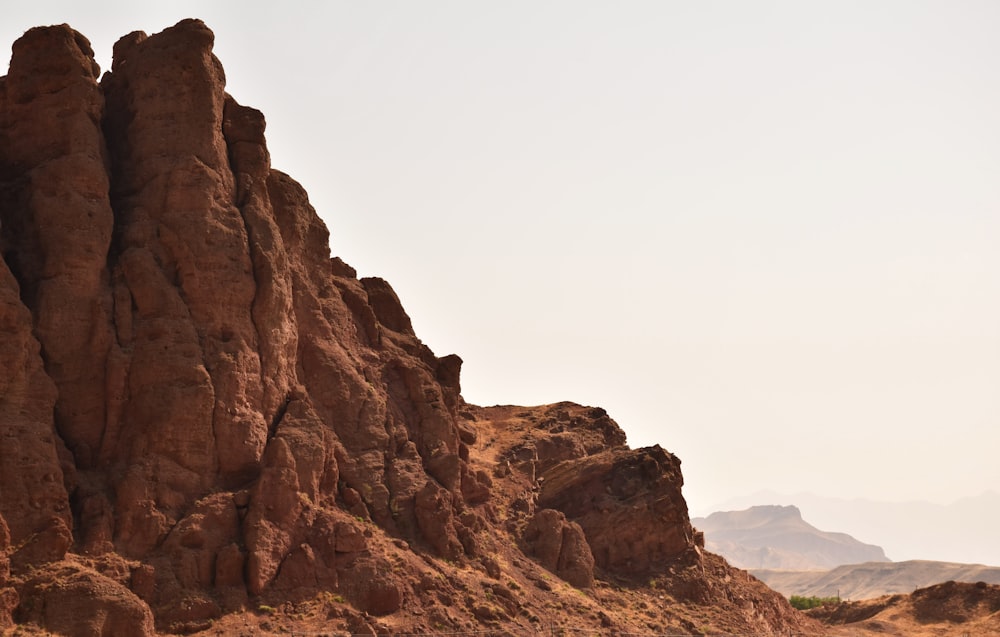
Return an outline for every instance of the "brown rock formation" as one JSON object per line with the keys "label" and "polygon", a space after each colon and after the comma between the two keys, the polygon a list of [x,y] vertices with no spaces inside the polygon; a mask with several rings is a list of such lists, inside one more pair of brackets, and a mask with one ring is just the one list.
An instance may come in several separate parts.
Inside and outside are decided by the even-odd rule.
{"label": "brown rock formation", "polygon": [[536,512],[527,526],[524,539],[529,548],[529,554],[534,555],[542,566],[555,573],[572,585],[581,588],[587,588],[593,585],[595,562],[585,534],[579,524],[568,521],[562,512],[551,509],[544,509]]}
{"label": "brown rock formation", "polygon": [[0,422],[4,423],[0,452],[0,514],[5,520],[14,550],[13,561],[26,564],[62,559],[71,543],[71,514],[58,454],[61,445],[52,423],[56,394],[54,385],[44,370],[38,341],[33,337],[30,313],[20,301],[18,284],[5,264],[0,262],[0,332],[4,335],[0,345],[0,368],[5,372],[0,378]]}
{"label": "brown rock formation", "polygon": [[120,583],[88,568],[68,561],[43,566],[34,571],[26,578],[21,587],[21,599],[17,614],[18,622],[32,622],[60,635],[84,637],[94,635],[139,635],[153,633],[153,618],[149,608],[133,593]]}
{"label": "brown rock formation", "polygon": [[[421,343],[391,286],[379,278],[362,278],[329,252],[329,234],[297,182],[270,167],[263,115],[226,95],[224,71],[212,53],[213,35],[200,21],[187,20],[156,35],[132,33],[115,44],[113,68],[100,79],[87,40],[66,25],[33,29],[15,44],[8,75],[0,79],[0,602],[0,629],[14,619],[68,634],[150,634],[157,629],[191,633],[234,615],[261,625],[317,613],[317,621],[357,632],[463,629],[482,624],[527,629],[546,619],[627,630],[685,626],[704,612],[683,609],[693,599],[719,602],[714,621],[719,626],[789,628],[803,621],[768,591],[753,583],[753,599],[774,602],[752,620],[707,578],[683,500],[678,459],[658,448],[629,451],[623,433],[604,411],[565,403],[537,408],[477,408],[460,398],[460,357],[437,357]],[[671,579],[678,603],[641,618],[630,610],[650,576]],[[548,571],[586,593],[549,582]],[[611,590],[601,577],[632,587]]]}
{"label": "brown rock formation", "polygon": [[554,571],[559,548],[579,527],[586,539],[586,560],[611,576],[640,579],[678,565],[688,566],[700,563],[702,553],[697,534],[691,526],[681,488],[683,483],[679,459],[657,446],[633,451],[626,446],[620,430],[602,409],[590,409],[566,403],[531,409],[500,407],[477,409],[472,415],[491,424],[504,442],[496,453],[501,473],[512,472],[526,478],[525,495],[516,498],[510,508],[521,511],[527,523],[525,541],[546,566]]}
{"label": "brown rock formation", "polygon": [[598,566],[610,572],[626,575],[658,571],[679,560],[696,562],[699,557],[685,502],[681,494],[682,479],[679,459],[656,446],[637,450],[622,449],[606,451],[577,460],[564,461],[544,473],[539,505],[559,510],[583,528]]}

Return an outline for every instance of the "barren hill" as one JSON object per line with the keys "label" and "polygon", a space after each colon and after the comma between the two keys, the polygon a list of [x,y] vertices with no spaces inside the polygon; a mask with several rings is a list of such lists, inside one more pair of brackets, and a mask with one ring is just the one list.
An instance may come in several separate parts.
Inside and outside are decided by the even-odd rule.
{"label": "barren hill", "polygon": [[982,581],[1000,586],[1000,568],[980,565],[913,560],[902,562],[874,562],[841,566],[828,571],[803,571],[758,569],[750,572],[774,589],[788,596],[795,595],[824,597],[839,596],[844,599],[859,600],[899,593],[907,593],[917,589],[948,581],[971,583]]}
{"label": "barren hill", "polygon": [[865,562],[888,561],[881,547],[863,543],[846,534],[822,531],[803,520],[799,508],[792,506],[755,506],[741,511],[716,512],[705,518],[695,518],[691,522],[704,533],[708,550],[722,555],[735,566],[751,569],[825,570],[841,565]]}
{"label": "barren hill", "polygon": [[603,410],[566,403],[536,407],[475,407],[461,397],[459,356],[437,356],[422,344],[388,282],[364,277],[330,254],[329,235],[298,182],[270,167],[263,115],[226,94],[224,69],[212,53],[214,34],[200,21],[186,20],[156,35],[132,32],[115,43],[112,70],[101,76],[87,39],[66,25],[32,29],[15,43],[8,74],[0,79],[0,605],[0,631],[13,625],[71,635],[297,629],[367,633],[574,628],[610,632],[708,632],[782,634],[818,628],[760,582],[704,550],[681,493],[680,460],[660,447],[630,450],[621,429]]}
{"label": "barren hill", "polygon": [[875,599],[823,607],[809,611],[810,615],[831,626],[830,637],[874,637],[878,636],[933,637],[944,635],[968,636],[1000,634],[1000,587],[981,582],[973,584],[967,583],[947,582],[919,589],[909,594],[885,596]]}

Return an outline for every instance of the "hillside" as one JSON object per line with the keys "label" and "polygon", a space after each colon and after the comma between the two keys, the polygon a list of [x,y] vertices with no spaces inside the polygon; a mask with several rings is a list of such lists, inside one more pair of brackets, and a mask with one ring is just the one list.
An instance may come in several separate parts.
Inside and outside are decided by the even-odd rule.
{"label": "hillside", "polygon": [[863,543],[844,533],[833,533],[820,530],[803,520],[799,509],[793,506],[755,506],[741,511],[716,512],[705,518],[694,518],[691,523],[705,534],[706,548],[725,557],[730,563],[741,568],[758,569],[825,570],[841,565],[872,561],[888,561],[880,547]]}
{"label": "hillside", "polygon": [[769,586],[787,596],[794,595],[826,597],[839,596],[844,599],[859,600],[900,593],[907,593],[917,589],[952,580],[967,583],[984,582],[1000,585],[1000,568],[978,565],[914,560],[902,562],[874,562],[841,566],[828,571],[792,571],[757,569],[750,571]]}
{"label": "hillside", "polygon": [[1000,634],[1000,586],[990,585],[982,582],[974,584],[966,583],[946,582],[917,590],[909,594],[885,596],[875,599],[823,607],[809,611],[810,616],[817,618],[830,626],[829,637],[875,637],[879,636],[934,637],[945,635],[967,636]]}
{"label": "hillside", "polygon": [[344,631],[356,634],[496,631],[581,630],[626,633],[706,632],[777,635],[818,629],[771,589],[708,551],[689,520],[679,459],[659,446],[631,450],[620,427],[601,409],[567,403],[530,407],[477,407],[462,398],[458,355],[437,356],[421,342],[389,282],[362,276],[330,253],[330,236],[299,183],[270,166],[263,115],[226,94],[224,69],[212,52],[215,35],[199,20],[186,20],[158,34],[130,33],[115,43],[113,68],[102,76],[86,38],[66,25],[32,29],[14,44],[9,71],[0,81],[0,507],[0,628],[77,635],[264,631]]}

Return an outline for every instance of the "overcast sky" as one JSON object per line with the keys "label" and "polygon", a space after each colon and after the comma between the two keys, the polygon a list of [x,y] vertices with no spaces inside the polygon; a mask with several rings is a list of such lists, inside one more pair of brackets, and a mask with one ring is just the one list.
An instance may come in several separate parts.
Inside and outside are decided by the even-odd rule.
{"label": "overcast sky", "polygon": [[38,0],[5,5],[0,37],[6,47],[30,26],[67,22],[90,39],[105,70],[114,40],[135,29],[155,33],[185,17],[201,17],[213,30],[232,96],[265,112],[273,165],[301,181],[331,230],[332,249],[365,276],[382,276],[396,288],[420,336],[437,353],[463,356],[463,392],[469,402],[531,404],[568,400],[606,407],[636,446],[658,443],[682,458],[688,503],[695,514],[733,497],[765,489],[848,498],[950,502],[1000,486],[1000,2],[951,0],[602,2],[571,1],[421,2],[50,2]]}

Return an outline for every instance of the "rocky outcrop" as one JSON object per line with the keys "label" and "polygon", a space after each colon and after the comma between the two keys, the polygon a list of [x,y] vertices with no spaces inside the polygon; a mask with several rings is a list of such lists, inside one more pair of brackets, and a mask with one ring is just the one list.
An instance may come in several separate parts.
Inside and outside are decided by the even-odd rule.
{"label": "rocky outcrop", "polygon": [[4,264],[2,272],[5,369],[20,372],[4,377],[3,408],[9,426],[1,507],[25,561],[61,558],[72,541],[68,488],[72,491],[79,549],[92,554],[114,550],[150,563],[155,583],[146,600],[158,609],[177,591],[211,591],[217,575],[230,584],[245,565],[249,595],[267,590],[294,549],[338,522],[338,501],[389,528],[417,529],[414,501],[429,472],[447,493],[460,493],[464,466],[454,410],[458,397],[456,358],[440,363],[418,340],[389,284],[377,279],[357,280],[349,268],[329,258],[328,234],[297,183],[269,168],[262,115],[226,96],[224,71],[212,52],[213,34],[199,21],[185,21],[155,36],[133,33],[116,43],[114,65],[99,83],[88,41],[67,26],[34,29],[17,43],[3,88],[2,225]]}
{"label": "rocky outcrop", "polygon": [[574,586],[584,589],[594,584],[594,568],[595,562],[585,535],[582,529],[578,524],[568,521],[563,513],[552,509],[544,509],[536,512],[527,526],[524,538],[529,554],[537,558],[540,564]]}
{"label": "rocky outcrop", "polygon": [[[700,557],[681,494],[679,461],[661,449],[628,450],[623,432],[603,410],[564,403],[537,408],[477,408],[462,401],[459,356],[436,357],[417,337],[399,299],[387,281],[358,274],[329,251],[329,233],[295,180],[270,167],[263,115],[228,96],[210,30],[198,20],[186,20],[158,34],[131,33],[115,44],[113,67],[100,78],[88,40],[65,25],[32,29],[15,44],[8,74],[0,82],[0,522],[0,628],[14,619],[65,634],[142,634],[198,631],[237,613],[248,622],[256,609],[297,618],[309,604],[323,604],[322,622],[374,633],[388,626],[418,632],[487,624],[528,629],[550,615],[552,598],[594,611],[562,612],[564,617],[633,632],[644,624],[624,610],[615,617],[595,609],[627,599],[601,600],[597,579],[608,576],[635,586],[649,576],[684,571],[688,588],[704,584],[696,568]],[[685,611],[664,609],[658,627],[685,626]],[[547,581],[547,572],[589,593],[571,597]],[[793,626],[795,620],[773,611],[774,625]]]}
{"label": "rocky outcrop", "polygon": [[75,466],[87,466],[97,449],[105,418],[105,364],[109,342],[109,301],[105,265],[112,229],[112,216],[107,196],[108,182],[100,123],[104,100],[96,81],[97,69],[88,41],[67,27],[31,30],[14,45],[11,69],[0,85],[0,248],[4,262],[0,267],[0,321],[3,325],[0,359],[5,373],[0,379],[0,422],[5,424],[4,443],[0,448],[0,511],[6,517],[15,548],[14,563],[36,563],[61,559],[72,543],[72,521],[67,491],[75,486]]}
{"label": "rocky outcrop", "polygon": [[59,454],[63,448],[52,421],[56,395],[55,386],[44,370],[39,344],[33,334],[30,313],[20,300],[18,284],[5,264],[0,262],[0,333],[4,334],[0,346],[0,369],[4,370],[0,380],[0,423],[4,424],[0,448],[0,512],[9,530],[15,564],[33,564],[61,559],[71,544],[72,519]]}
{"label": "rocky outcrop", "polygon": [[86,567],[68,562],[47,565],[32,572],[21,585],[21,599],[17,613],[18,622],[32,622],[58,634],[72,637],[98,635],[129,635],[142,636],[155,634],[153,618],[149,608],[133,593],[120,583]]}
{"label": "rocky outcrop", "polygon": [[542,477],[544,481],[538,500],[539,506],[560,510],[583,529],[599,567],[613,573],[629,576],[660,570],[679,560],[696,562],[699,558],[694,531],[689,522],[686,503],[681,494],[682,479],[679,459],[655,446],[637,450],[620,449],[602,452],[582,459],[565,461],[546,471]]}
{"label": "rocky outcrop", "polygon": [[34,332],[41,345],[47,373],[58,389],[54,426],[74,456],[76,466],[86,469],[96,461],[106,420],[106,364],[111,343],[111,298],[106,264],[114,222],[108,195],[107,155],[100,123],[106,99],[96,81],[98,72],[88,40],[67,27],[32,29],[15,44],[10,70],[6,78],[3,106],[4,255],[21,284],[21,295],[32,312]]}
{"label": "rocky outcrop", "polygon": [[522,478],[525,491],[515,497],[509,506],[522,514],[519,524],[525,524],[524,537],[529,548],[546,567],[557,572],[554,548],[560,545],[556,538],[580,528],[590,566],[617,577],[640,579],[674,566],[699,564],[701,557],[701,535],[692,528],[681,489],[683,483],[679,459],[657,446],[635,450],[628,448],[620,429],[602,409],[590,409],[566,402],[538,408],[502,407],[476,408],[471,414],[479,423],[488,423],[503,442],[495,453],[497,475],[516,475]]}

